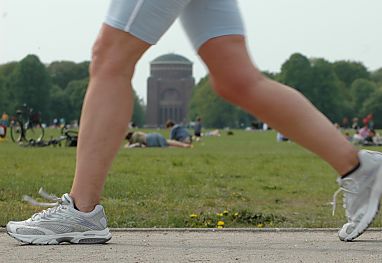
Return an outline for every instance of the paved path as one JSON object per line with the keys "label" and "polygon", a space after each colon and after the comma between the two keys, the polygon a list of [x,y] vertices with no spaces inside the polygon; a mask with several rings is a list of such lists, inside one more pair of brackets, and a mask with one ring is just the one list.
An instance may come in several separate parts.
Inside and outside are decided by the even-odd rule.
{"label": "paved path", "polygon": [[0,262],[114,262],[273,262],[372,262],[382,262],[382,229],[371,230],[365,233],[355,242],[346,243],[338,240],[335,230],[298,230],[263,231],[246,229],[242,230],[237,229],[220,231],[204,230],[176,230],[166,229],[156,230],[150,229],[132,230],[114,230],[112,240],[106,245],[69,245],[43,246],[20,245],[16,240],[12,239],[0,229]]}

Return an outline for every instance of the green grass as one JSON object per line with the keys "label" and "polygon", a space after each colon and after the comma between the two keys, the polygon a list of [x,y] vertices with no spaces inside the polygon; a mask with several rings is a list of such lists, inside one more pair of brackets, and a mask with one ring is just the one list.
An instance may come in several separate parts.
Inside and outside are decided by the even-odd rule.
{"label": "green grass", "polygon": [[[319,158],[293,143],[276,143],[275,132],[255,132],[235,131],[234,136],[228,136],[224,133],[219,137],[205,137],[191,149],[157,149],[153,148],[137,149],[121,149],[108,176],[101,204],[105,205],[110,227],[216,227],[218,221],[223,221],[226,227],[337,227],[344,223],[344,214],[339,197],[335,216],[331,215],[331,198],[337,187],[335,180],[335,172]],[[58,195],[69,191],[73,178],[75,162],[75,148],[57,147],[34,148],[18,146],[8,140],[0,144],[0,226],[4,226],[7,221],[26,219],[33,213],[42,210],[21,201],[22,195],[27,194],[36,197],[38,189],[42,186],[49,192]],[[60,132],[49,130],[48,134],[54,136]],[[373,226],[381,226],[379,216]]]}

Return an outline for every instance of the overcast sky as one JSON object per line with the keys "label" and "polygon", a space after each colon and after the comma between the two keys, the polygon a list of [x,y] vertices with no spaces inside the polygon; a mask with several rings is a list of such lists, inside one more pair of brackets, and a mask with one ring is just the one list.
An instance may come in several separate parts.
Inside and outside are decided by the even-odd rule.
{"label": "overcast sky", "polygon": [[[309,57],[323,57],[330,61],[343,60],[350,60],[362,62],[370,71],[382,67],[382,0],[238,0],[241,7],[248,38],[248,47],[255,62],[261,70],[279,71],[282,64],[293,52],[299,52]],[[0,64],[11,61],[20,60],[28,54],[37,54],[44,63],[60,60],[68,60],[79,62],[90,59],[90,50],[107,10],[109,0],[0,0]],[[156,46],[150,49],[144,56],[138,65],[133,82],[138,93],[146,102],[146,82],[149,72],[149,62],[161,55],[167,53],[179,53],[194,62],[194,75],[197,81],[206,74],[205,68],[196,55],[182,30],[181,25],[177,21]]]}

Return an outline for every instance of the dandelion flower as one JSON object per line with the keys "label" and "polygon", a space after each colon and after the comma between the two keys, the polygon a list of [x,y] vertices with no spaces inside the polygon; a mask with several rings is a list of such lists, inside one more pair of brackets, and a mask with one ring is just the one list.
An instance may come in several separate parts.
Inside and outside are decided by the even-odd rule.
{"label": "dandelion flower", "polygon": [[190,218],[197,218],[198,216],[198,215],[193,213],[193,214],[190,215]]}

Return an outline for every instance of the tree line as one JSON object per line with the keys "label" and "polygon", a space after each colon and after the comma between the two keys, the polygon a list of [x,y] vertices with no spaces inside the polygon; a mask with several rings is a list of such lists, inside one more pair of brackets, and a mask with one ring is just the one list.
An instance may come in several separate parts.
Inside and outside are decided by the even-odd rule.
{"label": "tree line", "polygon": [[[342,61],[330,62],[321,58],[309,58],[296,52],[282,65],[280,73],[264,72],[268,77],[295,88],[303,94],[321,111],[333,122],[342,123],[344,118],[351,119],[355,117],[361,118],[369,114],[373,114],[375,126],[382,129],[382,69],[370,72],[362,63],[351,61]],[[89,62],[76,63],[69,61],[57,61],[44,65],[36,55],[29,55],[18,62],[12,62],[0,65],[0,111],[12,115],[19,106],[26,104],[42,113],[43,122],[50,124],[54,118],[64,118],[68,121],[79,120],[83,100],[89,80]],[[216,95],[211,87],[207,77],[203,77],[194,88],[190,104],[189,120],[195,120],[197,116],[201,116],[206,127],[217,128],[230,127],[234,128],[250,126],[257,118],[228,103]],[[142,99],[134,93],[134,112],[132,121],[140,127],[144,125],[145,107]]]}
{"label": "tree line", "polygon": [[[75,120],[79,120],[83,101],[89,80],[89,62],[76,63],[69,61],[56,61],[47,65],[43,64],[37,56],[33,55],[29,55],[18,62],[12,62],[0,65],[0,111],[13,115],[20,106],[26,104],[35,111],[41,112],[42,122],[50,124],[54,118],[64,118],[69,123]],[[134,91],[134,109],[133,122],[140,126],[144,125],[144,109],[143,100],[138,97]]]}
{"label": "tree line", "polygon": [[[264,72],[265,75],[275,80],[288,85],[294,88],[303,94],[322,112],[334,123],[349,125],[352,119],[356,117],[360,119],[369,114],[373,114],[375,127],[382,128],[382,68],[372,72],[368,71],[366,67],[361,63],[352,61],[337,61],[332,63],[322,58],[314,58],[310,59],[301,54],[297,53],[292,55],[282,66],[279,73]],[[227,126],[232,127],[249,126],[251,122],[256,121],[256,118],[250,116],[239,108],[228,103],[218,97],[212,90],[207,77],[199,82],[194,89],[192,99],[190,105],[190,118],[194,119],[198,116],[202,116],[205,126],[221,128]]]}

